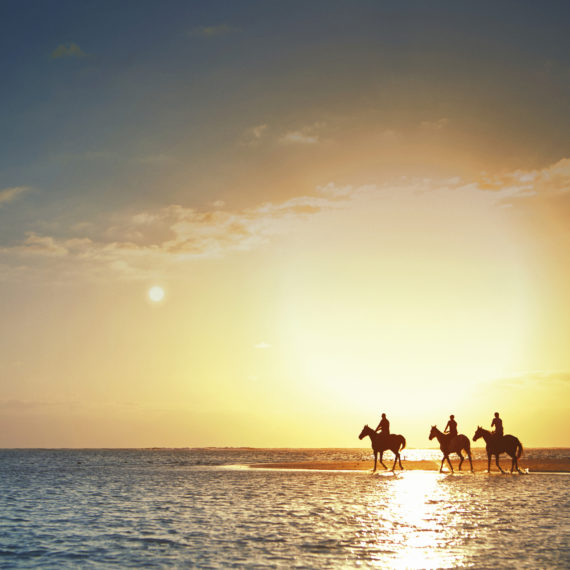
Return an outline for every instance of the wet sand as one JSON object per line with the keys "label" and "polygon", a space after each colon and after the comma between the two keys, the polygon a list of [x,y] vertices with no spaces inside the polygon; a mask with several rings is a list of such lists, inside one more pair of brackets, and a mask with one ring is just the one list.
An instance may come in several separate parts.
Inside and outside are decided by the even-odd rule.
{"label": "wet sand", "polygon": [[[374,464],[373,460],[365,461],[317,461],[297,462],[263,463],[248,465],[252,468],[274,469],[317,470],[324,470],[371,471]],[[556,460],[529,460],[519,459],[519,466],[523,471],[548,473],[559,472],[570,472],[570,462],[564,459]],[[441,461],[431,461],[427,460],[415,461],[403,460],[402,464],[405,470],[416,470],[439,471]],[[473,467],[476,472],[484,472],[487,468],[487,460],[473,460]],[[510,458],[505,457],[500,460],[500,464],[503,470],[510,471],[511,463]],[[462,466],[462,471],[469,471],[469,463],[466,459]],[[499,472],[493,459],[491,463],[491,472]],[[391,469],[394,460],[384,460],[385,465]],[[458,467],[458,461],[451,460],[455,471]],[[378,470],[382,472],[383,468],[378,462]],[[450,470],[446,462],[444,472]]]}

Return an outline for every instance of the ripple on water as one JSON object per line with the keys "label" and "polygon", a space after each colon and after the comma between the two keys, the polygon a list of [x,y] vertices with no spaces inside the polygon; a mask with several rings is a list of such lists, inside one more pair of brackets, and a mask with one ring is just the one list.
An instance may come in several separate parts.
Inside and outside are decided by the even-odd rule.
{"label": "ripple on water", "polygon": [[[128,450],[124,452],[77,452],[55,453],[53,468],[47,451],[20,458],[0,456],[0,567],[60,568],[65,566],[116,567],[283,567],[354,568],[358,567],[431,568],[481,567],[569,568],[569,477],[552,475],[519,476],[443,475],[433,472],[406,472],[383,477],[360,473],[258,471],[196,468],[191,454],[161,452],[157,457],[145,451]],[[234,460],[247,463],[259,460],[260,452],[247,453],[243,451],[229,453]],[[205,462],[224,459],[218,450],[201,459]],[[277,455],[281,460],[288,455],[281,451]]]}

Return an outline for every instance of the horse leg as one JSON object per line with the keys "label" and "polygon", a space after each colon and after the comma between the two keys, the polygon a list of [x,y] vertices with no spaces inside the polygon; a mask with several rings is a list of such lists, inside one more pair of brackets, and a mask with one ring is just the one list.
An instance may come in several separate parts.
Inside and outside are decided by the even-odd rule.
{"label": "horse leg", "polygon": [[519,468],[518,461],[518,457],[516,454],[516,448],[515,451],[514,460],[517,471],[519,474],[523,474],[523,471]]}
{"label": "horse leg", "polygon": [[460,458],[460,461],[458,466],[458,470],[461,471],[461,467],[464,460],[464,458],[461,452],[462,451],[458,451],[457,453]]}
{"label": "horse leg", "polygon": [[514,449],[512,462],[513,464],[513,468],[516,468],[517,472],[521,474],[522,474],[522,472],[519,467],[518,464],[518,462],[517,449],[515,445],[515,449]]}
{"label": "horse leg", "polygon": [[393,466],[391,471],[394,472],[395,470],[396,464],[398,460],[399,456],[399,453],[397,452],[396,451],[395,456]]}
{"label": "horse leg", "polygon": [[490,473],[491,454],[487,450],[488,462],[488,467],[487,472]]}
{"label": "horse leg", "polygon": [[447,454],[446,457],[448,463],[451,471],[453,474],[454,470],[452,466],[452,464],[450,460],[449,454]]}
{"label": "horse leg", "polygon": [[380,462],[384,468],[385,469],[387,469],[387,467],[383,462],[383,451],[380,451]]}
{"label": "horse leg", "polygon": [[377,458],[378,452],[376,451],[374,451],[374,467],[372,472],[374,473],[376,471],[377,465]]}
{"label": "horse leg", "polygon": [[467,451],[469,462],[470,462],[470,466],[471,472],[474,472],[472,461],[471,453],[469,450]]}
{"label": "horse leg", "polygon": [[503,474],[505,473],[503,469],[500,467],[499,462],[499,453],[495,454],[496,462],[496,464],[499,469]]}
{"label": "horse leg", "polygon": [[440,470],[439,472],[442,473],[443,471],[443,467],[446,457],[444,453],[441,463]]}
{"label": "horse leg", "polygon": [[518,464],[518,459],[516,455],[516,448],[515,451],[512,457],[512,461],[511,472],[512,474],[514,470],[516,467],[517,472],[522,474],[522,472],[519,467]]}
{"label": "horse leg", "polygon": [[401,455],[399,451],[398,454],[398,460],[400,467],[401,470],[405,470],[404,469],[401,462]]}

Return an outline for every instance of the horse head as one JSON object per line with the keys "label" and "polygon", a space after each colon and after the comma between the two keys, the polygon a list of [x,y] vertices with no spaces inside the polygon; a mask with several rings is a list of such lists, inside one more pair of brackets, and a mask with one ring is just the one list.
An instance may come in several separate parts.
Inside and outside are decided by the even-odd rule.
{"label": "horse head", "polygon": [[478,426],[476,431],[473,437],[473,441],[476,441],[483,436],[483,428],[480,426]]}
{"label": "horse head", "polygon": [[370,434],[371,430],[371,428],[367,425],[365,425],[362,430],[359,436],[358,436],[361,441],[365,436],[366,436]]}
{"label": "horse head", "polygon": [[431,440],[435,437],[437,436],[437,427],[438,426],[435,425],[431,426],[431,430],[429,436],[429,440]]}

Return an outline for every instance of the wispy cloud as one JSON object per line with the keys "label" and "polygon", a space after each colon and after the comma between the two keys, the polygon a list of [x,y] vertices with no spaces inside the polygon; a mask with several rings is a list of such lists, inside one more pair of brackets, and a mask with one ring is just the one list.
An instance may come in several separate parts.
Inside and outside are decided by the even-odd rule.
{"label": "wispy cloud", "polygon": [[519,170],[499,175],[484,175],[477,182],[478,187],[484,190],[496,192],[499,200],[504,204],[525,201],[530,203],[535,201],[565,198],[566,204],[558,202],[559,207],[570,208],[569,198],[570,194],[570,159],[564,158],[556,163],[540,170],[525,171]]}
{"label": "wispy cloud", "polygon": [[284,144],[305,144],[307,145],[319,143],[319,139],[317,135],[312,135],[304,133],[301,131],[292,131],[286,133],[280,138],[280,142]]}
{"label": "wispy cloud", "polygon": [[323,123],[316,123],[302,128],[298,130],[288,131],[279,137],[279,142],[288,145],[296,144],[305,145],[313,145],[320,142],[320,132],[324,125]]}
{"label": "wispy cloud", "polygon": [[11,202],[18,198],[21,195],[29,190],[29,187],[21,186],[14,187],[6,188],[0,191],[0,209],[3,205]]}
{"label": "wispy cloud", "polygon": [[[296,232],[308,221],[329,211],[348,208],[354,203],[379,205],[383,200],[396,192],[425,198],[430,192],[477,193],[485,200],[489,208],[520,202],[521,208],[532,209],[532,199],[559,200],[560,196],[570,196],[570,158],[541,170],[526,172],[519,171],[473,181],[455,179],[437,180],[408,178],[389,183],[356,187],[349,186],[341,187],[331,184],[318,188],[313,195],[298,196],[281,202],[268,202],[240,210],[227,210],[223,202],[214,202],[205,210],[174,205],[127,215],[116,214],[103,221],[73,224],[64,238],[60,227],[57,235],[48,230],[29,232],[20,244],[0,249],[0,265],[7,270],[2,272],[1,279],[19,279],[26,269],[37,271],[46,270],[58,275],[60,279],[73,275],[109,278],[109,271],[124,279],[146,279],[158,269],[167,271],[187,261],[222,257],[233,253],[249,251],[262,247],[277,237]],[[23,188],[9,188],[0,192],[0,204],[8,202],[23,192]]]}
{"label": "wispy cloud", "polygon": [[70,58],[79,58],[86,57],[87,54],[74,42],[68,42],[70,43],[59,44],[51,53],[51,59]]}
{"label": "wispy cloud", "polygon": [[322,142],[321,133],[326,123],[316,122],[300,128],[279,133],[273,127],[271,134],[269,125],[264,123],[250,127],[244,131],[241,139],[240,144],[247,146],[256,146],[264,142],[276,143],[284,145],[315,145]]}
{"label": "wispy cloud", "polygon": [[261,139],[266,135],[269,128],[268,124],[260,124],[249,128],[244,132],[241,143],[248,146],[254,146],[260,143]]}
{"label": "wispy cloud", "polygon": [[490,383],[506,388],[517,389],[535,389],[539,387],[551,389],[554,386],[570,389],[570,372],[566,371],[529,371],[502,378],[491,380]]}
{"label": "wispy cloud", "polygon": [[186,260],[221,257],[232,252],[249,251],[266,243],[274,236],[293,231],[297,224],[321,212],[340,207],[347,196],[331,186],[320,188],[316,196],[302,196],[279,203],[265,203],[256,207],[235,211],[222,210],[223,203],[218,203],[210,210],[204,211],[173,205],[153,211],[144,211],[127,217],[115,218],[108,226],[95,230],[90,226],[80,226],[91,235],[61,238],[30,231],[23,242],[13,247],[0,249],[0,256],[20,260],[19,268],[26,264],[26,258],[34,267],[34,260],[49,260],[49,268],[62,276],[66,271],[83,273],[93,276],[111,270],[129,279],[149,278],[149,267],[164,267]]}
{"label": "wispy cloud", "polygon": [[201,26],[193,28],[190,32],[190,36],[197,37],[209,38],[227,35],[233,33],[238,32],[239,29],[229,25],[225,24],[219,24],[221,25],[205,26]]}
{"label": "wispy cloud", "polygon": [[447,127],[450,122],[448,118],[441,118],[434,121],[422,121],[420,124],[420,128],[424,130],[431,131],[440,131]]}

